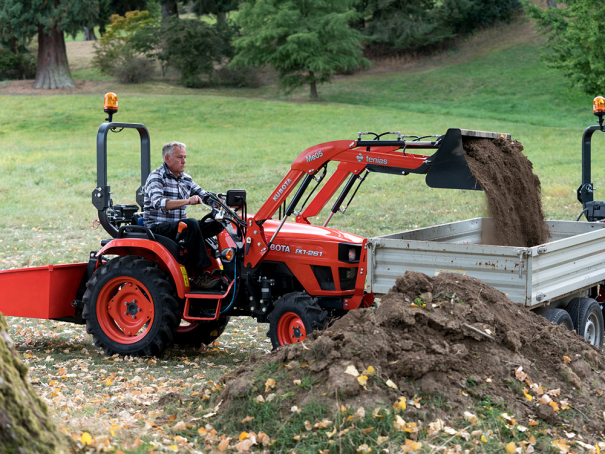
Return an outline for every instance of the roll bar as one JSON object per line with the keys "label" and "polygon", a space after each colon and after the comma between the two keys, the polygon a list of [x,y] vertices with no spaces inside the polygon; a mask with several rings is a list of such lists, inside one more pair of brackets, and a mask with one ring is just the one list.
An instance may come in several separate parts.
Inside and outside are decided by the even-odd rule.
{"label": "roll bar", "polygon": [[144,124],[130,123],[107,122],[100,125],[97,135],[97,186],[92,193],[92,203],[98,211],[99,221],[104,228],[113,238],[117,237],[119,232],[117,228],[109,222],[107,215],[107,210],[113,206],[111,195],[110,187],[107,183],[107,136],[109,131],[115,132],[119,132],[126,128],[131,129],[135,129],[139,132],[141,149],[141,185],[136,192],[136,202],[143,210],[144,200],[143,188],[151,171],[150,154],[150,138],[148,130]]}

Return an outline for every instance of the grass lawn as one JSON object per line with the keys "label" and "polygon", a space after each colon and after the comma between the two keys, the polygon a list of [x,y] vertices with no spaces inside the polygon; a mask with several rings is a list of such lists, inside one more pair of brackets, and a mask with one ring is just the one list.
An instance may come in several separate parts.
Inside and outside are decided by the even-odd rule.
{"label": "grass lawn", "polygon": [[[594,124],[590,97],[568,88],[560,75],[544,68],[535,54],[539,51],[534,42],[516,43],[473,57],[451,54],[446,64],[415,68],[404,72],[372,72],[340,78],[319,90],[324,102],[299,102],[307,95],[301,91],[289,97],[274,94],[270,86],[255,90],[188,90],[156,82],[140,87],[120,87],[120,111],[114,120],[145,123],[151,134],[153,168],[161,163],[160,148],[166,141],[177,140],[188,143],[188,171],[204,188],[218,192],[234,188],[247,189],[249,212],[255,212],[272,192],[298,154],[311,145],[338,139],[356,139],[358,131],[401,131],[407,134],[442,134],[451,127],[512,133],[514,139],[521,141],[542,182],[543,201],[547,218],[574,220],[582,209],[575,195],[581,179],[581,138],[584,127]],[[66,430],[78,438],[83,431],[107,439],[110,445],[132,453],[186,448],[174,427],[186,413],[191,415],[192,398],[253,353],[266,351],[265,328],[244,319],[235,319],[217,345],[201,351],[173,349],[161,360],[106,358],[95,348],[81,326],[27,319],[8,319],[12,334],[41,394]],[[92,228],[97,213],[91,203],[91,192],[96,186],[96,130],[103,121],[102,95],[110,83],[105,80],[90,92],[67,95],[0,95],[0,269],[85,261],[90,250],[97,250],[105,232]],[[347,213],[334,218],[330,226],[363,235],[370,236],[485,215],[485,199],[481,192],[430,189],[420,176],[399,177],[371,174]],[[139,183],[138,137],[134,130],[110,136],[108,170],[114,203],[132,203]],[[593,148],[593,181],[598,189],[605,184],[605,172],[599,165],[605,137],[596,133]],[[74,73],[80,78],[95,79],[84,64]],[[201,217],[205,209],[192,206],[188,214]],[[169,395],[161,405],[157,399]],[[319,223],[328,215],[321,213]]]}

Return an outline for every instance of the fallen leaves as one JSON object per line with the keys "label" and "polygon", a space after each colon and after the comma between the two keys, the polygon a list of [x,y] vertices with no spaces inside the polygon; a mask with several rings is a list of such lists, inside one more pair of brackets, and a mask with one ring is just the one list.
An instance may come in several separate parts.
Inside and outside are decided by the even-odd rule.
{"label": "fallen leaves", "polygon": [[276,385],[276,381],[274,379],[270,378],[266,380],[265,387],[265,392],[267,392],[267,394],[270,390],[275,389]]}
{"label": "fallen leaves", "polygon": [[358,371],[355,366],[351,365],[350,365],[346,368],[345,373],[354,377],[358,377],[360,375]]}

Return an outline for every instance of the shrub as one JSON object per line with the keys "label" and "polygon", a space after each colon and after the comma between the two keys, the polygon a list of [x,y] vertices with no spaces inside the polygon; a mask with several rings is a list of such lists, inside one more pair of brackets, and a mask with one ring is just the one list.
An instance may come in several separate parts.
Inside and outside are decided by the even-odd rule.
{"label": "shrub", "polygon": [[366,19],[361,27],[370,41],[370,47],[377,51],[425,51],[437,48],[442,44],[460,35],[468,34],[478,29],[490,26],[496,23],[510,21],[521,8],[520,0],[445,0],[438,2],[431,0],[364,0],[359,8]]}
{"label": "shrub", "polygon": [[7,79],[11,80],[22,79],[34,79],[36,72],[36,60],[34,55],[30,52],[26,50],[18,50],[17,52],[13,52],[6,48],[0,47],[0,79],[3,80]]}
{"label": "shrub", "polygon": [[145,82],[151,79],[154,71],[153,62],[143,57],[134,57],[125,61],[121,65],[117,66],[113,69],[112,74],[119,82],[127,84],[136,84]]}
{"label": "shrub", "polygon": [[257,88],[262,85],[256,68],[250,67],[224,67],[215,72],[220,85],[228,87],[243,88]]}
{"label": "shrub", "polygon": [[467,34],[472,32],[477,29],[488,27],[500,22],[509,22],[513,18],[515,14],[521,12],[522,6],[518,0],[444,0],[440,13],[440,22],[451,29],[456,34]]}
{"label": "shrub", "polygon": [[[159,41],[158,33],[151,31],[157,27],[154,20],[147,11],[130,11],[124,17],[117,15],[111,15],[111,23],[107,28],[106,32],[94,46],[95,55],[92,62],[93,66],[106,74],[114,75],[123,83],[138,83],[150,78],[152,66],[150,62],[142,63],[146,58],[153,61]],[[143,71],[149,71],[146,78]]]}
{"label": "shrub", "polygon": [[[151,62],[159,62],[163,77],[167,68],[171,65],[181,73],[180,83],[191,88],[200,88],[209,84],[199,76],[207,75],[211,84],[213,77],[214,65],[221,63],[223,59],[233,56],[230,41],[235,29],[231,25],[221,23],[210,25],[198,19],[182,19],[172,16],[161,22],[153,17],[146,11],[134,11],[126,13],[124,17],[116,15],[111,17],[111,23],[105,34],[95,46],[95,56],[92,64],[102,72],[113,75],[125,83],[139,83],[148,79],[151,72]],[[148,66],[143,63],[144,59],[148,60]]]}
{"label": "shrub", "polygon": [[219,63],[225,58],[231,56],[232,51],[229,41],[233,28],[223,24],[210,25],[197,19],[182,19],[171,17],[162,24],[161,41],[164,48],[162,53],[158,58],[164,61],[166,65],[171,66],[180,71],[181,75],[180,83],[191,88],[201,88],[204,84],[199,75],[207,75],[212,82],[213,76],[214,64]]}

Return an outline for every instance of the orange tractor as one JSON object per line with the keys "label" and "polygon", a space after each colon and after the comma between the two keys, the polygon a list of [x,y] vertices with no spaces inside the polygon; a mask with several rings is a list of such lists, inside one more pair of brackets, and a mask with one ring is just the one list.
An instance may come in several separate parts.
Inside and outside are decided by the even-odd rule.
{"label": "orange tractor", "polygon": [[[150,139],[148,129],[142,124],[112,122],[112,115],[117,112],[117,97],[107,94],[105,110],[110,115],[97,132],[97,185],[92,194],[92,202],[97,210],[100,223],[110,237],[101,241],[101,250],[90,252],[89,262],[0,271],[0,310],[4,315],[68,321],[85,324],[95,343],[108,354],[159,356],[173,343],[208,344],[221,335],[231,316],[252,316],[262,323],[269,323],[268,334],[274,347],[304,341],[312,331],[323,328],[333,319],[361,306],[371,306],[375,298],[364,290],[367,272],[366,238],[328,227],[329,222],[336,213],[346,211],[362,183],[374,172],[396,175],[426,174],[426,183],[432,188],[481,189],[468,168],[462,144],[462,136],[497,138],[499,134],[450,128],[444,135],[418,137],[392,132],[382,134],[359,133],[357,139],[333,141],[314,146],[302,152],[256,214],[247,214],[245,190],[231,190],[214,198],[215,206],[206,218],[220,222],[225,229],[215,238],[206,239],[206,247],[213,262],[211,269],[223,282],[221,288],[210,290],[192,290],[185,265],[187,252],[181,243],[152,233],[143,223],[143,187],[150,172]],[[141,186],[136,191],[136,204],[114,204],[107,180],[107,134],[124,128],[136,129],[140,136],[141,162]],[[338,190],[338,195],[322,225],[312,225],[310,220],[321,212]],[[339,163],[331,172],[327,169],[331,162]]]}

